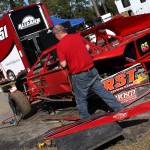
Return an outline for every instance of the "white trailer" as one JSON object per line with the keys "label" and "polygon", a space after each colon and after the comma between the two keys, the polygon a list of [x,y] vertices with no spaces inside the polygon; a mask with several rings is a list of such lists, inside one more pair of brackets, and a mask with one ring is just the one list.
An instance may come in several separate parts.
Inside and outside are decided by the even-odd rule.
{"label": "white trailer", "polygon": [[40,53],[45,50],[47,49],[55,43],[54,41],[56,41],[54,36],[51,31],[53,24],[51,20],[48,12],[44,3],[37,3],[19,8],[16,8],[4,14],[3,15],[0,19],[0,83],[4,76],[4,79],[12,81],[16,81],[16,80],[20,74],[24,72],[28,72],[38,58]]}
{"label": "white trailer", "polygon": [[129,12],[130,14],[131,10],[134,15],[138,15],[143,14],[150,13],[150,0],[115,0],[116,8],[117,6],[118,11],[120,14],[124,12]]}

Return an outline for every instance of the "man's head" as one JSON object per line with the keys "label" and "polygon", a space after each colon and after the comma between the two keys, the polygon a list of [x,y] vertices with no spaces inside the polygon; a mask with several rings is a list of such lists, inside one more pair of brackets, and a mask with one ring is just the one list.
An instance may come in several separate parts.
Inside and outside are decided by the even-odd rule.
{"label": "man's head", "polygon": [[55,25],[52,30],[53,34],[55,35],[57,39],[61,40],[66,34],[67,36],[67,33],[66,29],[61,25]]}

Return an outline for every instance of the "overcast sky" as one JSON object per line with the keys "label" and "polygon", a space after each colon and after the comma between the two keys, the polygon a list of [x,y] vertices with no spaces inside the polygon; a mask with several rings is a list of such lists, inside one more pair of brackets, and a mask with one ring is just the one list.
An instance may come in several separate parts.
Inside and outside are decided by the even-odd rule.
{"label": "overcast sky", "polygon": [[[23,0],[27,3],[25,4],[28,4],[28,0]],[[35,0],[35,2],[40,2],[40,0]]]}
{"label": "overcast sky", "polygon": [[28,4],[28,0],[24,0],[26,4]]}

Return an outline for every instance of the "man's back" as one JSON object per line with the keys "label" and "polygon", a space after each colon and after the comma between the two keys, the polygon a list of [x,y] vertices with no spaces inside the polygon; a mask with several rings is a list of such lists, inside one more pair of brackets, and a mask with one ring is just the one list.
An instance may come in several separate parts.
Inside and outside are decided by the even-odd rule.
{"label": "man's back", "polygon": [[90,68],[94,66],[93,63],[92,59],[86,47],[86,43],[87,44],[84,38],[77,33],[75,34],[68,34],[58,43],[57,50],[58,56],[61,62],[62,61],[67,60],[69,68],[71,73],[73,74],[81,72]]}

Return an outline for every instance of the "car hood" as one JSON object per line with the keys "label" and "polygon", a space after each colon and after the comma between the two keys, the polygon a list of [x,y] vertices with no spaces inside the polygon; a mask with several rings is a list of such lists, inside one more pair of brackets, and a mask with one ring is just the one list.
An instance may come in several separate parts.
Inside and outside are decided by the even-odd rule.
{"label": "car hood", "polygon": [[85,36],[85,35],[96,32],[97,30],[101,30],[108,29],[112,31],[118,36],[124,36],[129,35],[131,34],[139,31],[150,27],[150,14],[144,14],[140,15],[125,17],[121,16],[123,15],[118,15],[113,18],[110,20],[106,22],[93,27],[89,29],[85,30],[81,32],[81,35]]}

